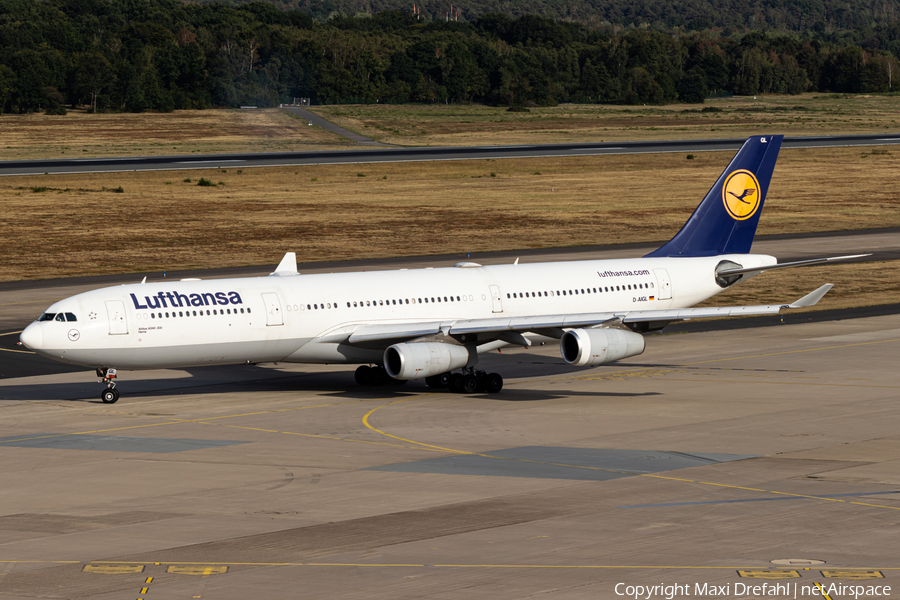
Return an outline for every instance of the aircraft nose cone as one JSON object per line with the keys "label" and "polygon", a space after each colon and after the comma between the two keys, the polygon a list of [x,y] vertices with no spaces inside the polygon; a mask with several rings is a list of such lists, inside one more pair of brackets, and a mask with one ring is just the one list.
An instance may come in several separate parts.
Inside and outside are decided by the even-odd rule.
{"label": "aircraft nose cone", "polygon": [[32,350],[36,350],[41,348],[43,340],[42,329],[37,323],[32,323],[25,328],[20,335],[20,342],[26,347]]}

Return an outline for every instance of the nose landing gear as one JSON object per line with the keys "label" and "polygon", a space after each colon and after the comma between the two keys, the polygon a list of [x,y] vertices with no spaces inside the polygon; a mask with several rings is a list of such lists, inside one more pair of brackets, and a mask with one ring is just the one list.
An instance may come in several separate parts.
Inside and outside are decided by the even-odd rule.
{"label": "nose landing gear", "polygon": [[101,383],[105,383],[108,387],[101,393],[100,397],[103,403],[113,404],[119,399],[119,392],[116,388],[116,384],[114,380],[117,373],[115,368],[99,367],[96,371],[97,376],[102,378]]}

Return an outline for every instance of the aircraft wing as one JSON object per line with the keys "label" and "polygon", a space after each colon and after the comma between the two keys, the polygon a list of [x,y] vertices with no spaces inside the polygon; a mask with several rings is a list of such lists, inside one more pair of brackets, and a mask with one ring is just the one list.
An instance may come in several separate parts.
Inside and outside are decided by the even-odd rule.
{"label": "aircraft wing", "polygon": [[346,341],[350,343],[359,345],[374,342],[397,342],[440,334],[443,323],[439,321],[418,323],[376,324],[361,326],[350,334]]}
{"label": "aircraft wing", "polygon": [[634,322],[664,320],[686,320],[694,318],[739,316],[777,314],[783,309],[792,308],[800,308],[814,305],[832,288],[834,284],[826,284],[794,302],[789,304],[722,307],[693,308],[651,311],[638,311],[628,314],[623,318],[623,322]]}
{"label": "aircraft wing", "polygon": [[590,327],[617,320],[627,323],[686,320],[695,318],[726,317],[777,314],[783,309],[798,308],[815,305],[833,286],[826,284],[790,304],[647,310],[619,311],[611,312],[520,317],[509,317],[463,320],[432,321],[428,322],[363,325],[343,335],[341,340],[326,336],[330,342],[345,341],[355,345],[376,346],[387,345],[440,334],[453,336],[478,335],[479,344],[491,339],[503,339],[511,333],[518,334],[526,332],[558,332],[561,336],[563,329]]}

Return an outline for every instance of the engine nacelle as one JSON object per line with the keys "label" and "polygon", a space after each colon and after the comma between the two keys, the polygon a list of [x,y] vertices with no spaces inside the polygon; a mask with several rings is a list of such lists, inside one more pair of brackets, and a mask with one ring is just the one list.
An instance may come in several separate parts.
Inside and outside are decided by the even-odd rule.
{"label": "engine nacelle", "polygon": [[565,332],[560,341],[560,349],[562,356],[567,363],[578,366],[592,366],[611,362],[624,358],[642,354],[645,347],[643,336],[633,332],[616,329],[576,329]]}
{"label": "engine nacelle", "polygon": [[466,347],[452,344],[433,342],[421,342],[417,343],[403,343],[392,345],[385,350],[384,357],[384,366],[386,371],[392,378],[402,380],[414,380],[441,374],[457,368],[465,367],[470,359],[469,351]]}

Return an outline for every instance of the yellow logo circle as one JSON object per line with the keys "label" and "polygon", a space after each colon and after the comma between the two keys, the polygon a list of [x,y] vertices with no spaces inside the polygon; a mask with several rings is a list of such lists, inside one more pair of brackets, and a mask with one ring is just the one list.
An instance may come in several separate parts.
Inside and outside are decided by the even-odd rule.
{"label": "yellow logo circle", "polygon": [[757,210],[760,200],[760,187],[758,181],[752,173],[746,170],[737,170],[728,175],[722,189],[724,205],[729,214],[736,220],[745,220],[751,217]]}

